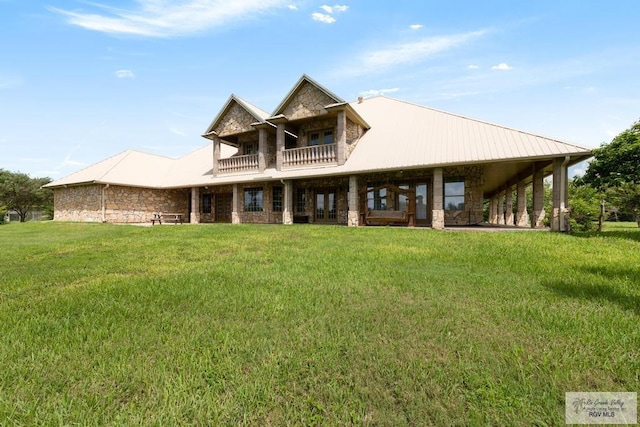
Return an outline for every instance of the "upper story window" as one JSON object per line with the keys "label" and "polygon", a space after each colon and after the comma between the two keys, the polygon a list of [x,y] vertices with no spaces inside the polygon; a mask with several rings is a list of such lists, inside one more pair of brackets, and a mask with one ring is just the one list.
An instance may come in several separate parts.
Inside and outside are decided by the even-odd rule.
{"label": "upper story window", "polygon": [[446,180],[444,184],[444,206],[445,210],[465,210],[465,184],[463,178],[452,178]]}
{"label": "upper story window", "polygon": [[252,142],[250,143],[244,143],[243,153],[244,155],[248,155],[257,154],[258,152],[258,143],[256,142]]}
{"label": "upper story window", "polygon": [[316,131],[309,133],[309,145],[314,146],[324,144],[322,145],[334,144],[334,137],[333,130],[328,130]]}

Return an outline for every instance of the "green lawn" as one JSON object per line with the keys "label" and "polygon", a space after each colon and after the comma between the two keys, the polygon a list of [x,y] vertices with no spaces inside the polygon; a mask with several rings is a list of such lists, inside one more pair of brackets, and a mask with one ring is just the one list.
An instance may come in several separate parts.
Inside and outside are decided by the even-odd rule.
{"label": "green lawn", "polygon": [[282,226],[219,225],[143,227],[95,224],[31,223],[0,225],[0,425],[509,425],[564,425],[564,394],[568,391],[640,391],[640,231],[635,224],[619,224],[601,234],[571,235],[541,232],[473,233],[396,228],[358,228],[304,225]]}

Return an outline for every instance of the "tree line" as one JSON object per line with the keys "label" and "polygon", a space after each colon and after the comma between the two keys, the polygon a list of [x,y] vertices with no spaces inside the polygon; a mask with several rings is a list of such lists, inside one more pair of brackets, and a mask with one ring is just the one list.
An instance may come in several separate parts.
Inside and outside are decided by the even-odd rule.
{"label": "tree line", "polygon": [[24,222],[30,212],[38,210],[42,211],[44,217],[53,218],[53,191],[47,189],[43,189],[42,186],[52,181],[50,178],[32,178],[27,174],[0,169],[0,224],[4,221],[5,214],[9,211],[14,211],[18,214],[20,222]]}
{"label": "tree line", "polygon": [[574,178],[569,187],[569,202],[573,229],[588,231],[597,227],[601,230],[603,221],[608,219],[629,220],[637,222],[640,228],[640,120],[617,136],[609,143],[605,143],[593,151],[594,156],[589,164],[584,176]]}

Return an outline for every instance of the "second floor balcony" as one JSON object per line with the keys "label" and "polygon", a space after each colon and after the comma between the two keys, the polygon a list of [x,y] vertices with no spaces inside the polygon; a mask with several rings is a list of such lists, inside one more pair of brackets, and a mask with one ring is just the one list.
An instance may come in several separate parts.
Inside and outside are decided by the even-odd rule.
{"label": "second floor balcony", "polygon": [[258,154],[252,154],[248,155],[243,155],[220,159],[218,165],[218,173],[231,173],[253,171],[257,171],[259,168],[259,161]]}
{"label": "second floor balcony", "polygon": [[283,152],[283,167],[297,167],[310,166],[322,164],[334,164],[337,162],[336,149],[336,144],[317,145],[290,149],[285,149]]}

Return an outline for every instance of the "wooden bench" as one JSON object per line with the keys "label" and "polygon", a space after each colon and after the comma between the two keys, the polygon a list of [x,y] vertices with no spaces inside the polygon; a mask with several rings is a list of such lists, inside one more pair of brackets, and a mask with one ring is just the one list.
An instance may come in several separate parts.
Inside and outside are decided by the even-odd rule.
{"label": "wooden bench", "polygon": [[408,223],[408,217],[406,211],[388,210],[368,210],[365,219],[367,225],[382,224],[404,223]]}
{"label": "wooden bench", "polygon": [[157,222],[161,225],[163,221],[168,222],[172,222],[175,224],[179,223],[181,224],[183,223],[182,214],[180,213],[154,213],[151,221],[153,226]]}

